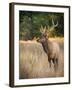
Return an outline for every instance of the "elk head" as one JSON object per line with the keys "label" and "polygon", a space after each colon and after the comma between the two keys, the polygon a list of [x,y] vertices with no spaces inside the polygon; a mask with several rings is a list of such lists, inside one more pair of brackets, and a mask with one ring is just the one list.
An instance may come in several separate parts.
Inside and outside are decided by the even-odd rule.
{"label": "elk head", "polygon": [[46,28],[46,25],[44,28],[41,24],[40,30],[41,34],[40,40],[39,37],[37,41],[44,41],[48,39],[50,35],[55,29],[58,25],[58,20],[56,24],[55,25],[53,18],[52,20],[52,25],[50,27],[49,24]]}
{"label": "elk head", "polygon": [[48,39],[47,33],[48,35],[46,25],[43,29],[43,26],[41,26],[40,29],[41,34],[40,38],[37,39],[37,41],[41,43],[43,46],[44,47],[46,46],[43,44],[46,44]]}

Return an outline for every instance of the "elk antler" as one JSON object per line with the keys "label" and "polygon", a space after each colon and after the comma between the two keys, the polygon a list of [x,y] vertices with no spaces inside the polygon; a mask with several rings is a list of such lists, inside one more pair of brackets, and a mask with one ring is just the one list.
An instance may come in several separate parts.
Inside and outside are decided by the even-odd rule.
{"label": "elk antler", "polygon": [[41,24],[40,28],[40,32],[43,32],[43,26]]}
{"label": "elk antler", "polygon": [[52,24],[54,28],[58,26],[58,20],[56,24],[55,25],[53,18],[52,20]]}
{"label": "elk antler", "polygon": [[43,35],[44,34],[46,30],[46,25],[43,29],[43,26],[41,24],[40,31]]}
{"label": "elk antler", "polygon": [[58,20],[56,24],[55,25],[53,18],[52,20],[52,25],[49,29],[49,31],[53,31],[54,29],[54,28],[58,26]]}

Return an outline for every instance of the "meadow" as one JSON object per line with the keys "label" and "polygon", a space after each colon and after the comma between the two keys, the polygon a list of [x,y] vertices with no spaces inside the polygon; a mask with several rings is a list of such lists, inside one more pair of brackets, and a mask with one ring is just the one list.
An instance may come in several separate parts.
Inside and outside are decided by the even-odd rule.
{"label": "meadow", "polygon": [[54,71],[54,67],[53,62],[51,68],[49,66],[48,57],[43,48],[42,44],[37,42],[37,41],[34,40],[30,41],[32,40],[28,41],[30,40],[26,41],[20,40],[19,43],[19,78],[22,79],[38,78],[43,78],[58,77],[63,77],[64,75],[64,38],[63,38],[57,37],[59,38],[49,38],[50,41],[58,43],[60,48],[59,60],[58,64],[58,68],[56,72]]}

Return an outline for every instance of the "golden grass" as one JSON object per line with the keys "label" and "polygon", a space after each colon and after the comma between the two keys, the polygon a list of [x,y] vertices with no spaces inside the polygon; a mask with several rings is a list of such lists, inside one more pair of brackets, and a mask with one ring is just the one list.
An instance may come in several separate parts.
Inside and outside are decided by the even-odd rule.
{"label": "golden grass", "polygon": [[49,40],[59,42],[64,42],[64,37],[57,37],[53,38],[49,38]]}
{"label": "golden grass", "polygon": [[[52,62],[52,66],[50,69],[49,64],[47,54],[45,53],[41,44],[35,41],[20,41],[19,44],[20,45],[19,48],[20,53],[19,56],[20,60],[18,61],[20,61],[19,70],[20,71],[19,74],[20,78],[19,76],[20,79],[29,78],[39,78],[54,77],[63,77],[64,75],[64,59],[63,52],[60,53],[59,68],[57,72],[58,73],[55,73],[54,68],[54,66]],[[56,42],[58,42],[60,44],[61,42],[61,47],[63,47],[64,38],[49,38],[49,40]]]}

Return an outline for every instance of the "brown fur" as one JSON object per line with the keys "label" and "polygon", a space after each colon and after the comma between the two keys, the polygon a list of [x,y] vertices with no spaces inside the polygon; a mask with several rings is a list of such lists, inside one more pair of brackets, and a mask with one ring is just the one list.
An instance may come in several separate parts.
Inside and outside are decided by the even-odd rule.
{"label": "brown fur", "polygon": [[44,33],[38,41],[39,42],[42,44],[43,48],[46,53],[48,57],[48,61],[50,65],[51,68],[51,61],[54,65],[54,66],[55,72],[58,67],[58,63],[59,53],[59,45],[57,43],[53,42],[50,41],[47,37],[45,33]]}

